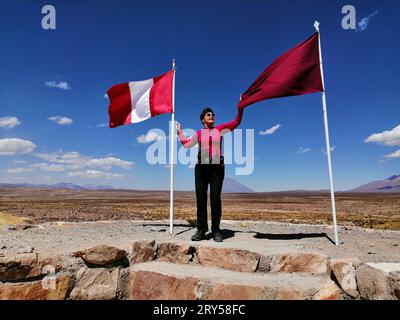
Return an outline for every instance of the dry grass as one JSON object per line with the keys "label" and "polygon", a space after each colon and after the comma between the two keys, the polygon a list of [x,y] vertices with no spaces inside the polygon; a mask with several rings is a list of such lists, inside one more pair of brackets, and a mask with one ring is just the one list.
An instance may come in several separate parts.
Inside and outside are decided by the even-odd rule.
{"label": "dry grass", "polygon": [[[64,190],[10,189],[0,189],[0,212],[9,216],[28,218],[34,222],[61,221],[84,221],[137,219],[152,220],[169,219],[169,191],[86,191]],[[223,194],[223,219],[240,220],[245,224],[245,220],[262,220],[297,223],[326,224],[332,224],[331,206],[329,193],[309,193],[283,192],[280,193]],[[400,230],[400,193],[379,193],[374,194],[360,193],[336,193],[337,220],[339,225],[354,225],[368,228]],[[196,222],[196,200],[193,192],[175,192],[174,214],[176,219],[186,220],[193,226]]]}
{"label": "dry grass", "polygon": [[0,212],[0,226],[11,225],[16,226],[14,225],[24,224],[27,220],[27,218],[22,217],[4,213],[2,212]]}

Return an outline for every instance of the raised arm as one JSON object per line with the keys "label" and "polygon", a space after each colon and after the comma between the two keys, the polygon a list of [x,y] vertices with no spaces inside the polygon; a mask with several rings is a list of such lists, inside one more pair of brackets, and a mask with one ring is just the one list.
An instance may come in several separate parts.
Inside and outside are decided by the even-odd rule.
{"label": "raised arm", "polygon": [[218,126],[215,127],[221,132],[223,130],[228,130],[232,131],[240,125],[242,119],[243,113],[244,108],[238,108],[238,112],[234,120],[230,122],[218,125]]}
{"label": "raised arm", "polygon": [[195,134],[191,137],[188,140],[185,136],[182,131],[181,126],[179,122],[176,122],[176,126],[179,139],[182,144],[184,148],[189,148],[195,146],[198,142],[198,138],[197,134]]}

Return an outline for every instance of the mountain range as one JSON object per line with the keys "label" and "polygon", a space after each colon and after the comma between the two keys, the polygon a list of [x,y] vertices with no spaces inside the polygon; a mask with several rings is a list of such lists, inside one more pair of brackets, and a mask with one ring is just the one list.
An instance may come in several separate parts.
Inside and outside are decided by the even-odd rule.
{"label": "mountain range", "polygon": [[[59,189],[86,190],[111,190],[116,188],[106,185],[100,185],[96,186],[90,185],[83,185],[83,186],[71,183],[60,182],[62,183],[50,184],[31,184],[27,183],[15,184],[10,184],[0,183],[0,188],[26,188]],[[393,175],[386,179],[369,182],[353,189],[344,191],[341,192],[400,192],[400,175]],[[250,188],[232,178],[226,177],[224,180],[222,191],[224,193],[253,193],[254,191]],[[289,190],[292,192],[327,192],[330,190]]]}
{"label": "mountain range", "polygon": [[356,192],[400,192],[400,175],[394,175],[384,180],[379,180],[370,182],[362,185],[354,189],[347,191]]}
{"label": "mountain range", "polygon": [[45,189],[62,189],[83,190],[104,190],[115,189],[114,187],[106,185],[92,186],[94,185],[83,185],[85,186],[78,185],[71,183],[59,182],[61,183],[51,184],[31,184],[27,183],[15,184],[6,184],[2,183],[1,182],[0,187],[13,188],[24,188]]}

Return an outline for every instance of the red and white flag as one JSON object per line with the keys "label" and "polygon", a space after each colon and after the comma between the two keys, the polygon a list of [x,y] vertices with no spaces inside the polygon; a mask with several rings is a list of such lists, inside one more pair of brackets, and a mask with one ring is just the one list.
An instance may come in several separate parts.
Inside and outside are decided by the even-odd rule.
{"label": "red and white flag", "polygon": [[109,127],[112,128],[122,125],[126,125],[140,122],[164,113],[172,113],[174,109],[173,102],[173,93],[175,69],[167,73],[157,77],[141,81],[134,81],[118,84],[111,87],[107,92],[110,101],[109,110],[109,119],[110,117]]}

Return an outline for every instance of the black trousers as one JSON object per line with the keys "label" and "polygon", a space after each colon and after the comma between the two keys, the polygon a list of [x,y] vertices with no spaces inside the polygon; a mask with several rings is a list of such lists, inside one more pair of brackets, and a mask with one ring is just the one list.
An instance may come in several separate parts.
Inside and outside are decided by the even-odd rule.
{"label": "black trousers", "polygon": [[195,169],[195,184],[197,203],[197,229],[204,232],[208,231],[207,212],[207,197],[208,185],[210,185],[211,220],[212,221],[211,230],[214,232],[219,230],[220,223],[222,212],[221,194],[223,182],[225,175],[225,168],[224,164],[196,164]]}

